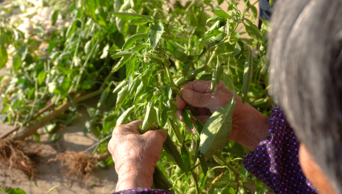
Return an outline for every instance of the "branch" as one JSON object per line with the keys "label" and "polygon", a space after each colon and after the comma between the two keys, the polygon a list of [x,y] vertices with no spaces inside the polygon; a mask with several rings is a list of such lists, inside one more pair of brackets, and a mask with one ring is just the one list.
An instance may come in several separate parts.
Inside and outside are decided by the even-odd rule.
{"label": "branch", "polygon": [[[22,130],[17,133],[13,138],[13,140],[22,140],[27,137],[34,134],[38,129],[42,127],[49,122],[53,120],[58,116],[67,110],[73,104],[69,101],[67,101],[65,102],[47,115],[35,123],[31,125],[26,127]],[[94,92],[81,96],[79,93],[73,100],[74,104],[76,104],[80,102],[91,98],[102,93],[104,91],[102,90],[101,89]]]}

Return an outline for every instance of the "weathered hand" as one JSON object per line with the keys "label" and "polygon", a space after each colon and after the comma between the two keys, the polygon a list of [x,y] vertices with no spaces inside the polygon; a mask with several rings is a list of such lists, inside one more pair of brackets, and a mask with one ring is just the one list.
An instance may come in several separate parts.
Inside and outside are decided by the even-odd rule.
{"label": "weathered hand", "polygon": [[143,122],[140,120],[123,125],[117,126],[113,131],[112,137],[108,145],[108,149],[112,155],[115,164],[115,168],[119,178],[117,185],[117,191],[141,187],[146,188],[151,188],[153,181],[153,175],[156,164],[158,161],[162,151],[163,144],[167,136],[167,132],[161,129],[149,131],[144,134],[138,134],[139,126]]}
{"label": "weathered hand", "polygon": [[[211,81],[196,81],[187,83],[181,90],[183,100],[177,95],[176,104],[178,105],[178,109],[176,113],[178,118],[183,121],[181,114],[181,112],[186,106],[187,103],[195,108],[195,114],[198,119],[205,123],[212,113],[229,102],[233,96],[233,92],[227,88],[221,80],[219,84],[217,84],[213,93],[211,93]],[[230,140],[233,140],[252,150],[254,150],[259,143],[269,135],[268,128],[268,118],[248,104],[246,103],[242,103],[242,100],[236,95],[236,103],[233,115],[233,126]],[[196,132],[193,128],[191,132]]]}

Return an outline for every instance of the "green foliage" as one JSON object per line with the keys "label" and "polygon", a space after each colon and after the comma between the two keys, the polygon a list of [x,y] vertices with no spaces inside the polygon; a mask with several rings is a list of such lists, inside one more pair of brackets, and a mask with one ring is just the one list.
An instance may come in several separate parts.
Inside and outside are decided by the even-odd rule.
{"label": "green foliage", "polygon": [[19,188],[13,188],[9,187],[3,190],[8,194],[26,194],[26,192]]}
{"label": "green foliage", "polygon": [[[266,31],[270,30],[268,21],[264,21],[260,31],[253,22],[257,17],[256,7],[248,2],[243,11],[238,10],[235,0],[229,1],[227,10],[214,7],[211,1],[199,0],[184,5],[177,1],[172,8],[161,8],[170,1],[116,0],[112,1],[94,0],[76,0],[67,3],[62,0],[46,1],[46,5],[54,9],[47,18],[51,25],[59,25],[60,16],[66,21],[70,21],[70,25],[62,25],[46,34],[47,27],[37,23],[30,32],[21,32],[10,18],[0,17],[0,68],[11,62],[11,68],[6,75],[1,77],[0,93],[4,96],[2,114],[3,121],[18,125],[27,126],[44,117],[46,113],[34,119],[34,114],[51,102],[59,106],[67,100],[73,104],[68,110],[46,125],[44,133],[35,133],[35,137],[38,142],[41,135],[49,134],[49,141],[56,141],[61,137],[54,126],[61,124],[70,125],[76,117],[76,108],[82,104],[73,100],[79,94],[96,94],[101,97],[95,107],[86,106],[91,119],[85,123],[85,133],[93,133],[100,139],[110,135],[115,126],[139,119],[144,121],[142,127],[142,133],[156,126],[165,129],[169,134],[155,174],[155,187],[171,190],[175,193],[236,193],[244,191],[243,183],[257,184],[257,191],[262,193],[266,191],[263,184],[243,168],[242,161],[248,150],[240,145],[228,140],[232,127],[232,115],[236,101],[235,97],[226,105],[214,113],[204,125],[191,113],[191,107],[186,108],[182,113],[185,123],[180,122],[175,115],[177,108],[174,102],[181,89],[186,83],[196,80],[212,80],[211,92],[221,80],[247,103],[251,104],[264,114],[269,115],[271,110],[271,99],[267,94],[267,46]],[[0,6],[0,13],[10,13],[18,4],[10,6]],[[101,154],[106,151],[106,140],[95,150]],[[196,135],[186,132],[186,126],[197,129]],[[207,12],[214,13],[212,18]]]}
{"label": "green foliage", "polygon": [[208,158],[211,158],[214,154],[222,149],[227,142],[232,130],[232,118],[236,102],[236,96],[234,92],[232,100],[228,103],[214,112],[210,118],[207,121],[203,127],[203,129],[201,132],[200,138],[199,151]]}

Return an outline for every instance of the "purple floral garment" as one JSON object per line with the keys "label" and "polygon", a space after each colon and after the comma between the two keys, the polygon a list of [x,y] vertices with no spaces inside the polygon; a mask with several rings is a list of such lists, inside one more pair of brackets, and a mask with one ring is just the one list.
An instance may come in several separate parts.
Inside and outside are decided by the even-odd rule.
{"label": "purple floral garment", "polygon": [[142,188],[139,188],[135,189],[125,190],[114,193],[112,194],[172,194],[168,192],[160,189],[152,189]]}
{"label": "purple floral garment", "polygon": [[267,137],[264,141],[260,142],[258,146],[254,152],[249,153],[243,162],[245,168],[266,184],[277,193],[281,194],[290,193],[318,193],[314,187],[306,178],[303,173],[299,163],[299,158],[298,156],[300,143],[298,142],[293,130],[287,121],[284,113],[282,109],[277,107],[273,111],[272,115],[269,119],[270,122],[269,129],[271,136]]}

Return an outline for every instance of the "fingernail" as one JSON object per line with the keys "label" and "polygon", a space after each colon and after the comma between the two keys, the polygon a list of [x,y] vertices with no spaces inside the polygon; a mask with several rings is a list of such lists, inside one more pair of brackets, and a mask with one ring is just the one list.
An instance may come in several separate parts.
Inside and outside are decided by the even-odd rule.
{"label": "fingernail", "polygon": [[176,111],[176,116],[179,120],[183,121],[183,119],[181,115],[181,111],[179,110]]}
{"label": "fingernail", "polygon": [[190,99],[192,99],[193,95],[193,92],[189,90],[186,89],[182,91],[182,94],[183,98]]}

